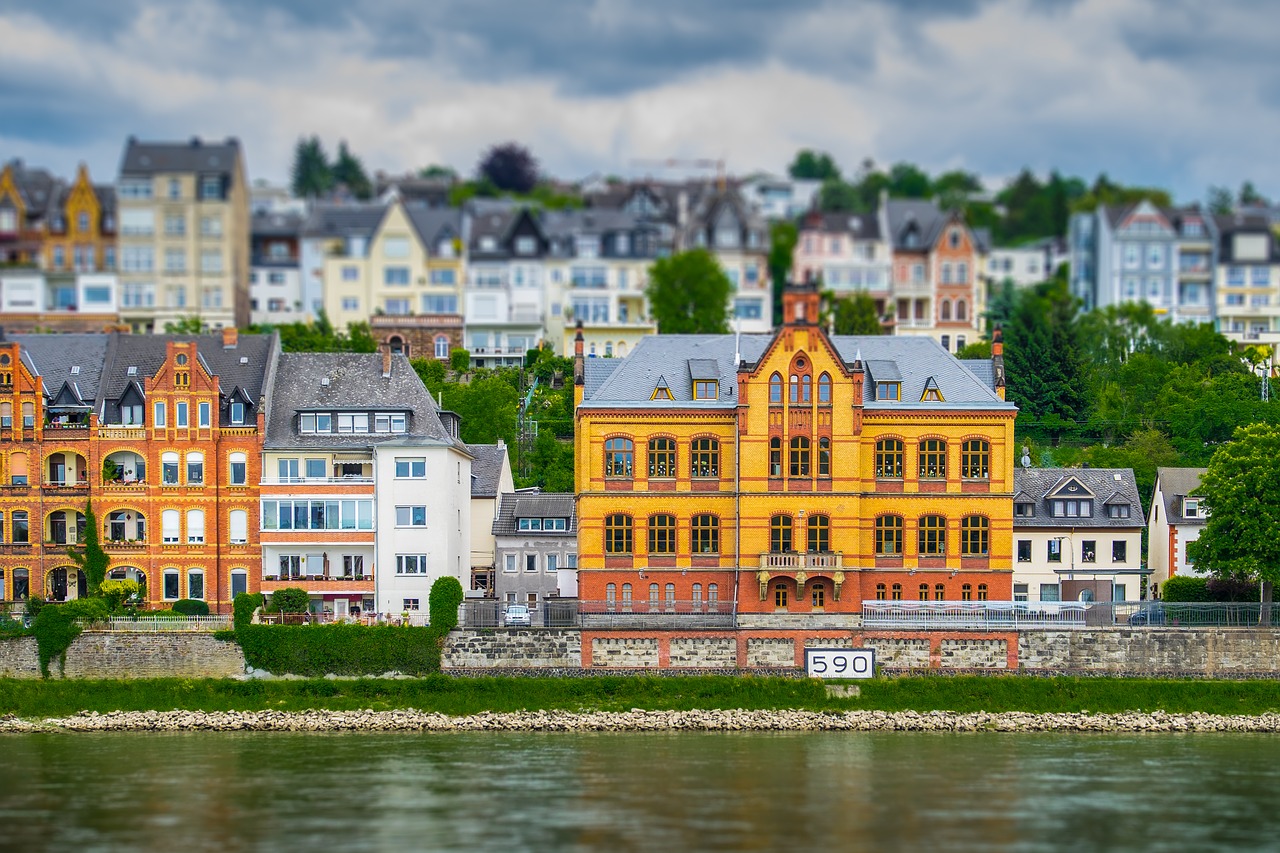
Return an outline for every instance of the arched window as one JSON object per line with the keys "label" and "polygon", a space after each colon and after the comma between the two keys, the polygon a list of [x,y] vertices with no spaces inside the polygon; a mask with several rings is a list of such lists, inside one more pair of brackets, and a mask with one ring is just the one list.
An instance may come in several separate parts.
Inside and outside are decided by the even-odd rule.
{"label": "arched window", "polygon": [[951,321],[951,301],[943,299],[940,304],[940,319],[943,321]]}
{"label": "arched window", "polygon": [[979,439],[971,439],[964,442],[962,446],[961,463],[961,476],[965,479],[989,479],[990,446],[987,441]]}
{"label": "arched window", "polygon": [[944,517],[939,515],[926,515],[919,519],[918,543],[919,555],[923,557],[931,557],[944,556],[946,552],[946,521]]}
{"label": "arched window", "polygon": [[783,380],[780,374],[775,372],[770,378],[769,383],[769,401],[771,405],[780,405],[783,401]]}
{"label": "arched window", "polygon": [[605,343],[604,357],[611,358],[613,355],[613,343],[610,341]]}
{"label": "arched window", "polygon": [[187,540],[189,544],[201,544],[205,542],[205,524],[204,511],[199,509],[193,509],[187,511]]}
{"label": "arched window", "polygon": [[719,441],[712,438],[700,438],[692,440],[691,447],[691,476],[701,478],[713,478],[719,476]]}
{"label": "arched window", "polygon": [[714,554],[720,551],[719,531],[719,518],[710,514],[700,514],[693,517],[691,525],[691,546],[693,554]]}
{"label": "arched window", "polygon": [[692,608],[696,612],[700,611],[702,604],[703,592],[701,583],[693,583],[691,589]]}
{"label": "arched window", "polygon": [[982,601],[988,600],[988,585],[985,583],[980,583],[977,587],[977,600]]}
{"label": "arched window", "polygon": [[633,596],[632,584],[628,583],[624,583],[621,588],[622,596],[622,607],[629,612],[632,606]]}
{"label": "arched window", "polygon": [[782,440],[778,437],[774,437],[770,439],[769,470],[769,477],[781,477],[783,473],[782,468]]}
{"label": "arched window", "polygon": [[180,596],[180,576],[179,571],[175,568],[170,568],[163,571],[163,584],[162,595],[165,600],[177,600]]}
{"label": "arched window", "polygon": [[609,478],[631,478],[633,474],[633,466],[634,448],[632,440],[628,438],[612,438],[605,441],[605,476]]}
{"label": "arched window", "polygon": [[648,477],[653,478],[672,478],[676,476],[676,444],[674,439],[663,437],[649,439],[648,448]]}
{"label": "arched window", "polygon": [[961,589],[961,601],[967,601],[972,600],[972,586],[968,583],[963,583]]}
{"label": "arched window", "polygon": [[885,600],[887,596],[886,593],[886,585],[883,583],[877,583],[875,589],[875,596],[876,600]]}
{"label": "arched window", "polygon": [[806,374],[801,377],[801,403],[806,404],[811,403],[812,395],[811,391],[812,387],[812,381],[810,375]]}
{"label": "arched window", "polygon": [[612,610],[616,607],[617,589],[616,583],[609,582],[606,586],[606,604],[608,609]]}
{"label": "arched window", "polygon": [[945,584],[939,583],[934,586],[934,599],[937,601],[941,601],[945,600]]}
{"label": "arched window", "polygon": [[829,405],[832,400],[832,382],[829,374],[825,372],[820,375],[818,383],[818,403],[824,405]]}
{"label": "arched window", "polygon": [[891,589],[891,599],[897,601],[902,600],[902,585],[899,583],[893,583]]}
{"label": "arched window", "polygon": [[957,321],[967,321],[967,308],[966,301],[962,299],[956,301],[956,317]]}
{"label": "arched window", "polygon": [[394,335],[388,338],[388,348],[392,354],[400,354],[406,351],[403,339],[398,336]]}
{"label": "arched window", "polygon": [[787,553],[793,551],[793,528],[791,516],[784,514],[776,514],[771,517],[770,524],[770,553]]}
{"label": "arched window", "polygon": [[919,479],[942,480],[946,479],[946,463],[947,447],[945,441],[938,439],[924,439],[919,444]]}
{"label": "arched window", "polygon": [[919,585],[919,591],[918,596],[920,601],[925,601],[929,600],[929,595],[930,589],[928,583],[924,583]]}
{"label": "arched window", "polygon": [[229,485],[246,485],[247,481],[247,457],[245,453],[237,452],[232,452],[229,458],[230,468],[229,475]]}
{"label": "arched window", "polygon": [[167,509],[162,512],[162,542],[165,544],[179,544],[181,540],[180,523],[180,512],[175,509]]}
{"label": "arched window", "polygon": [[664,587],[664,601],[665,609],[669,612],[675,611],[675,600],[676,596],[674,583],[667,583]]}
{"label": "arched window", "polygon": [[657,610],[659,602],[659,585],[656,583],[649,583],[649,600],[650,610]]}
{"label": "arched window", "polygon": [[788,607],[789,602],[788,587],[785,582],[780,582],[775,584],[774,589],[774,607],[780,609],[784,609]]}
{"label": "arched window", "polygon": [[808,552],[825,553],[830,552],[830,518],[824,514],[810,515],[807,520],[807,548]]}
{"label": "arched window", "polygon": [[989,546],[989,525],[988,520],[985,516],[971,515],[962,519],[961,539],[962,549],[962,556],[983,557],[988,556]]}
{"label": "arched window", "polygon": [[875,476],[879,479],[901,479],[903,475],[903,441],[890,438],[877,440],[875,447]]}
{"label": "arched window", "polygon": [[190,599],[203,599],[205,596],[204,574],[203,570],[193,569],[188,571],[187,580],[187,597]]}
{"label": "arched window", "polygon": [[718,593],[718,583],[709,583],[707,589],[707,599],[708,609],[711,611],[715,611],[719,600]]}
{"label": "arched window", "polygon": [[200,452],[194,451],[186,454],[187,474],[187,483],[190,485],[202,485],[204,481],[204,455]]}
{"label": "arched window", "polygon": [[605,517],[605,554],[628,555],[633,553],[633,524],[631,515],[617,513]]}
{"label": "arched window", "polygon": [[819,477],[831,477],[831,438],[824,436],[818,440],[818,459],[817,472]]}
{"label": "arched window", "polygon": [[244,510],[232,510],[229,515],[229,534],[230,544],[247,544],[248,540],[248,535],[247,512]]}
{"label": "arched window", "polygon": [[448,360],[450,353],[450,342],[448,337],[444,336],[436,336],[434,343],[434,355],[437,360],[443,361]]}
{"label": "arched window", "polygon": [[903,546],[903,517],[895,515],[884,515],[877,517],[875,527],[875,554],[881,556],[896,556],[902,554]]}
{"label": "arched window", "polygon": [[799,404],[799,376],[793,373],[790,377],[790,403],[795,404]]}
{"label": "arched window", "polygon": [[162,467],[162,485],[179,485],[179,468],[180,458],[178,453],[174,452],[164,452],[161,457]]}
{"label": "arched window", "polygon": [[802,435],[791,438],[789,459],[790,473],[791,477],[810,477],[811,463],[811,451],[810,440]]}
{"label": "arched window", "polygon": [[12,427],[12,403],[8,402],[0,403],[0,428],[8,429]]}
{"label": "arched window", "polygon": [[668,555],[676,553],[676,520],[674,515],[668,514],[657,514],[650,517],[648,523],[648,550],[651,555]]}

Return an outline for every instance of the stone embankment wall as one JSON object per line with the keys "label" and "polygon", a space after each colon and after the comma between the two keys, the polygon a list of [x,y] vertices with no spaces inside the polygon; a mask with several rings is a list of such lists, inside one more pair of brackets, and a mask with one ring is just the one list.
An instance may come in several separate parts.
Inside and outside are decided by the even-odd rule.
{"label": "stone embankment wall", "polygon": [[[56,661],[50,665],[51,675],[89,679],[179,677],[204,678],[240,677],[245,673],[245,659],[238,644],[219,640],[206,633],[135,633],[86,631],[76,638],[67,650],[65,668],[60,671]],[[38,653],[35,639],[30,636],[16,639],[0,641],[0,677],[40,677]]]}
{"label": "stone embankment wall", "polygon": [[1256,675],[1264,677],[1280,677],[1280,631],[1262,630],[1197,628],[1193,629],[1117,629],[1090,631],[1054,631],[1024,632],[1019,639],[1018,658],[1021,670],[1040,673],[1067,672],[1125,675],[1191,675],[1209,677]]}

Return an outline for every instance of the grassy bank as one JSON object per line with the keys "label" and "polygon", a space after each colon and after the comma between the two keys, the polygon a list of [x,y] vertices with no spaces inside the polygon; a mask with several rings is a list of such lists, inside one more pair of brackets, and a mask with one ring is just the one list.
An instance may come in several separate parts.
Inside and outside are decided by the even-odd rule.
{"label": "grassy bank", "polygon": [[431,675],[422,679],[333,681],[327,680],[253,681],[161,679],[120,681],[0,680],[0,713],[28,717],[63,716],[81,711],[188,710],[222,711],[331,709],[340,710],[415,708],[458,716],[486,711],[569,710],[799,709],[816,711],[863,710],[1081,712],[1166,711],[1172,713],[1254,714],[1280,710],[1280,683],[1269,681],[1167,681],[1163,680],[988,677],[920,677],[883,679],[862,683],[860,698],[830,699],[821,683],[795,679],[712,677],[601,677],[570,679],[451,678]]}

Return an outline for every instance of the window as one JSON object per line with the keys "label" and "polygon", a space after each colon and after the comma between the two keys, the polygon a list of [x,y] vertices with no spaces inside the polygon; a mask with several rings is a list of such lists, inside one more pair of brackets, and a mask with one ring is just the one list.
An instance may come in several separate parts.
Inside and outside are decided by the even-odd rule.
{"label": "window", "polygon": [[769,384],[769,401],[771,405],[778,405],[782,404],[782,378],[779,373],[775,373],[770,377]]}
{"label": "window", "polygon": [[154,404],[153,413],[153,423],[156,428],[161,428],[166,426],[166,403],[159,401]]}
{"label": "window", "polygon": [[397,457],[395,460],[395,478],[425,478],[425,458],[407,457]]}
{"label": "window", "polygon": [[989,548],[989,526],[988,519],[984,516],[968,516],[961,520],[961,556],[978,557],[988,556]]}
{"label": "window", "polygon": [[1029,593],[1029,584],[1025,583],[1015,583],[1013,586],[1013,598],[1015,602],[1024,602],[1028,601]]}
{"label": "window", "polygon": [[782,440],[778,437],[770,438],[769,477],[782,477],[782,452],[781,448]]}
{"label": "window", "polygon": [[180,514],[178,510],[164,510],[162,513],[162,542],[165,544],[178,544],[180,541]]}
{"label": "window", "polygon": [[819,514],[809,516],[807,520],[807,551],[815,553],[830,553],[830,520],[828,516]]}
{"label": "window", "polygon": [[504,554],[504,572],[509,573],[514,573],[516,570],[516,554]]}
{"label": "window", "polygon": [[820,375],[818,383],[818,403],[824,405],[829,405],[832,400],[832,383],[830,375],[824,372]]}
{"label": "window", "polygon": [[886,591],[886,585],[883,583],[877,583],[875,590],[875,598],[878,600],[884,600],[887,598]]}
{"label": "window", "polygon": [[946,459],[947,447],[945,441],[937,439],[925,439],[920,442],[919,449],[919,479],[937,480],[946,478]]}
{"label": "window", "polygon": [[179,572],[175,569],[166,569],[163,574],[163,597],[167,600],[175,600],[180,597]]}
{"label": "window", "polygon": [[788,553],[793,551],[793,527],[791,515],[777,514],[771,517],[770,526],[770,553]]}
{"label": "window", "polygon": [[[13,422],[12,414],[13,410],[11,402],[0,403],[0,427],[7,429],[12,428]],[[0,378],[0,384],[11,385],[11,376],[9,376],[7,382]]]}
{"label": "window", "polygon": [[961,601],[968,601],[972,600],[972,585],[968,583],[963,583],[961,589]]}
{"label": "window", "polygon": [[327,464],[325,458],[304,458],[305,474],[306,479],[325,479],[327,476]]}
{"label": "window", "polygon": [[1081,559],[1083,563],[1095,563],[1097,558],[1096,540],[1083,540],[1082,544]]}
{"label": "window", "polygon": [[178,485],[179,481],[179,454],[175,452],[164,452],[161,457],[162,479],[162,485]]}
{"label": "window", "polygon": [[813,608],[820,609],[825,606],[825,585],[822,583],[814,583],[811,588],[811,603]]}
{"label": "window", "polygon": [[605,476],[611,478],[631,478],[633,474],[633,468],[634,446],[632,440],[627,438],[613,438],[605,441]]}
{"label": "window", "polygon": [[659,437],[651,439],[648,444],[648,477],[653,478],[670,478],[675,476],[676,470],[676,443],[672,438]]}
{"label": "window", "polygon": [[694,554],[711,554],[718,553],[720,549],[719,538],[719,518],[709,514],[701,514],[693,517],[691,527],[691,547]]}
{"label": "window", "polygon": [[939,583],[934,586],[934,600],[939,601],[945,600],[945,584]]}
{"label": "window", "polygon": [[189,404],[185,402],[178,402],[176,405],[176,426],[179,428],[185,428],[189,426]]}
{"label": "window", "polygon": [[[22,402],[23,429],[33,429],[35,420],[34,409],[34,403],[30,402]],[[140,412],[140,408],[138,422],[141,422]]]}
{"label": "window", "polygon": [[977,597],[979,601],[984,601],[988,600],[988,585],[985,583],[979,583],[977,589],[978,594]]}
{"label": "window", "polygon": [[29,516],[27,511],[22,510],[12,512],[12,519],[11,542],[15,544],[25,544],[29,543]]}
{"label": "window", "polygon": [[384,284],[388,286],[407,286],[410,282],[410,272],[408,267],[386,267],[384,270]]}
{"label": "window", "polygon": [[1034,504],[1027,502],[1015,502],[1014,507],[1014,517],[1032,517],[1034,514]]}
{"label": "window", "polygon": [[718,381],[710,380],[696,380],[694,383],[694,400],[716,400],[718,397]]}
{"label": "window", "polygon": [[831,473],[831,438],[823,436],[819,439],[818,446],[818,470],[817,472],[819,477],[830,477]]}
{"label": "window", "polygon": [[1032,542],[1029,540],[1018,540],[1017,545],[1017,562],[1030,562],[1032,559]]}
{"label": "window", "polygon": [[933,557],[944,556],[946,552],[946,521],[943,516],[935,515],[927,515],[919,518],[918,541],[919,555]]}
{"label": "window", "polygon": [[525,572],[536,572],[538,569],[538,555],[535,553],[525,554]]}
{"label": "window", "polygon": [[902,600],[902,585],[899,583],[895,583],[891,585],[891,597],[893,601]]}
{"label": "window", "polygon": [[427,574],[427,559],[426,555],[396,555],[396,575],[414,575]]}
{"label": "window", "polygon": [[923,583],[919,585],[918,594],[918,599],[921,601],[925,601],[929,600],[929,595],[930,589],[928,583]]}
{"label": "window", "polygon": [[784,609],[788,607],[788,588],[786,583],[779,583],[774,586],[774,607],[780,609]]}
{"label": "window", "polygon": [[903,475],[903,441],[896,439],[881,439],[876,442],[875,459],[875,476],[879,479],[901,479]]}
{"label": "window", "polygon": [[187,512],[187,542],[190,544],[198,544],[205,542],[204,510],[194,509]]}
{"label": "window", "polygon": [[1062,539],[1052,539],[1047,542],[1047,562],[1061,563],[1062,559]]}
{"label": "window", "polygon": [[383,253],[385,257],[392,258],[408,258],[410,249],[408,237],[395,237],[387,236],[383,242]]}
{"label": "window", "polygon": [[1115,563],[1123,563],[1127,562],[1127,540],[1113,540],[1112,547],[1112,561]]}
{"label": "window", "polygon": [[811,454],[810,441],[807,437],[797,436],[791,439],[789,454],[789,468],[791,477],[810,477]]}
{"label": "window", "polygon": [[408,506],[396,506],[396,525],[399,527],[426,527],[426,509],[425,505],[410,505]]}
{"label": "window", "polygon": [[901,555],[903,548],[903,520],[901,516],[893,515],[878,516],[875,525],[875,553],[879,556],[892,556]]}
{"label": "window", "polygon": [[235,452],[230,455],[230,485],[245,485],[247,481],[247,458],[245,453]]}
{"label": "window", "polygon": [[1107,507],[1109,517],[1112,518],[1122,519],[1130,517],[1131,508],[1129,504],[1124,503],[1122,504],[1112,504]]}
{"label": "window", "polygon": [[964,442],[962,446],[961,463],[961,476],[965,479],[989,479],[990,446],[987,441],[979,439],[972,439]]}
{"label": "window", "polygon": [[1092,516],[1092,500],[1067,499],[1065,500],[1054,500],[1050,502],[1050,511],[1052,516],[1057,517],[1080,518],[1087,518]]}
{"label": "window", "polygon": [[245,510],[232,510],[229,515],[229,532],[230,544],[247,544],[248,540],[247,513]]}
{"label": "window", "polygon": [[204,599],[204,575],[202,571],[193,570],[188,572],[188,592],[187,597],[191,599]]}
{"label": "window", "polygon": [[876,400],[881,401],[895,401],[900,399],[900,382],[876,382]]}
{"label": "window", "polygon": [[449,358],[450,353],[449,338],[441,336],[435,339],[434,344],[434,357],[438,360],[445,360]]}
{"label": "window", "polygon": [[187,471],[187,481],[188,485],[202,485],[204,480],[203,476],[204,468],[204,458],[202,453],[198,452],[189,452],[186,457]]}
{"label": "window", "polygon": [[278,479],[282,482],[294,482],[300,480],[299,469],[299,460],[295,458],[282,458],[277,460],[278,474]]}
{"label": "window", "polygon": [[198,426],[201,428],[209,428],[211,424],[211,402],[200,402],[198,405]]}
{"label": "window", "polygon": [[648,524],[648,550],[650,554],[676,554],[676,520],[674,515],[666,514],[657,514],[650,517]]}
{"label": "window", "polygon": [[719,476],[719,443],[716,439],[708,438],[701,438],[692,440],[691,447],[691,477],[714,478]]}
{"label": "window", "polygon": [[613,609],[616,605],[617,587],[615,583],[608,583],[606,586],[606,602],[609,609]]}
{"label": "window", "polygon": [[633,521],[630,515],[620,513],[606,516],[605,521],[605,554],[628,555],[633,553]]}

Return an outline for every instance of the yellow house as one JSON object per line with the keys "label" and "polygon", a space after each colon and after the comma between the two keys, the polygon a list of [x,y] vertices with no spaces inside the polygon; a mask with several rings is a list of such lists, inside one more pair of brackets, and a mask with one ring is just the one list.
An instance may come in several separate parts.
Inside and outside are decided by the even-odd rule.
{"label": "yellow house", "polygon": [[784,296],[785,323],[770,335],[648,336],[623,360],[575,358],[576,454],[579,531],[579,592],[583,608],[699,613],[733,607],[741,624],[860,612],[863,599],[1010,600],[1015,407],[1005,400],[1001,345],[990,362],[961,363],[928,337],[829,337],[818,324],[817,287],[793,285]]}
{"label": "yellow house", "polygon": [[59,193],[56,210],[47,218],[42,252],[44,268],[48,270],[85,272],[114,271],[116,263],[115,216],[115,190],[106,186],[96,186],[91,182],[87,167],[81,163],[74,183]]}

